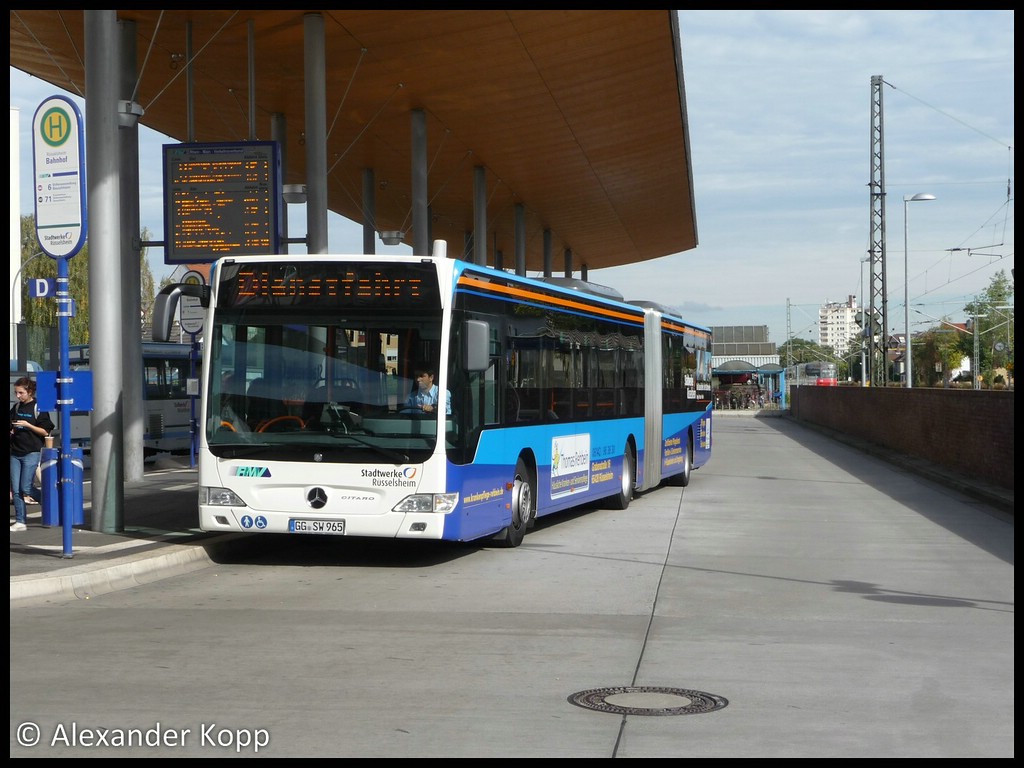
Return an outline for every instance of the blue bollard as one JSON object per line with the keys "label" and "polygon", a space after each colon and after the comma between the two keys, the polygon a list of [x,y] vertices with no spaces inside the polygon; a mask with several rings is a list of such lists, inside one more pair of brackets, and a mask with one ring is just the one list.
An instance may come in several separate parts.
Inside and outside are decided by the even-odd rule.
{"label": "blue bollard", "polygon": [[[43,448],[41,452],[41,498],[42,526],[47,527],[59,526],[63,524],[61,513],[59,493],[57,487],[59,476],[60,450],[54,448]],[[71,492],[72,518],[72,525],[84,525],[84,500],[83,496],[84,480],[84,457],[82,448],[72,448],[71,455],[72,477],[63,487],[66,492]]]}
{"label": "blue bollard", "polygon": [[55,448],[43,448],[40,456],[41,470],[41,501],[42,525],[47,527],[60,525],[59,496],[57,490],[57,484],[59,476],[59,450]]}

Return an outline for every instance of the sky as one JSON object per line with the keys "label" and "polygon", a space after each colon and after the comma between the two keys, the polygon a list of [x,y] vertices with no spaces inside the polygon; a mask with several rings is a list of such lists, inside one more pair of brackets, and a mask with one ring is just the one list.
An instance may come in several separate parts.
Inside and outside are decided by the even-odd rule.
{"label": "sky", "polygon": [[[589,272],[589,280],[616,288],[628,299],[644,299],[680,308],[685,319],[707,326],[740,325],[768,326],[769,339],[779,345],[791,336],[816,340],[819,306],[855,297],[860,306],[869,292],[872,204],[870,195],[872,76],[882,77],[882,137],[884,152],[886,277],[890,331],[903,333],[905,285],[911,309],[911,333],[964,319],[963,306],[983,291],[1001,269],[1009,279],[1014,265],[1014,13],[1010,10],[958,11],[678,11],[698,239],[697,248],[643,263]],[[38,104],[60,90],[11,68],[10,105],[21,109],[21,214],[32,214],[31,118]],[[162,240],[161,146],[168,139],[144,128],[140,133],[141,223]],[[362,250],[362,225],[331,213],[327,246],[336,253]],[[158,247],[149,251],[156,281],[172,271]],[[291,232],[305,231],[303,206],[289,206]],[[904,203],[904,198],[919,193],[934,194],[935,200]]]}

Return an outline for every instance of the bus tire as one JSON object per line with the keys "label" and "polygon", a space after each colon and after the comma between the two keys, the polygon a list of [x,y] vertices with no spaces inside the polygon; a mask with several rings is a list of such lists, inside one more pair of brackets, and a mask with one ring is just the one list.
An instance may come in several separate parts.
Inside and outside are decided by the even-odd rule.
{"label": "bus tire", "polygon": [[531,525],[536,512],[536,481],[533,471],[521,457],[517,462],[513,484],[512,495],[512,521],[496,537],[502,546],[510,548],[518,547],[523,541],[527,528]]}
{"label": "bus tire", "polygon": [[626,510],[631,502],[634,490],[636,461],[631,446],[627,444],[623,454],[622,472],[620,478],[620,487],[618,492],[609,497],[608,504],[610,508],[618,510]]}
{"label": "bus tire", "polygon": [[668,484],[678,487],[684,487],[688,486],[690,482],[693,464],[693,451],[691,437],[687,434],[686,449],[684,455],[684,467],[681,473],[673,475],[668,478]]}

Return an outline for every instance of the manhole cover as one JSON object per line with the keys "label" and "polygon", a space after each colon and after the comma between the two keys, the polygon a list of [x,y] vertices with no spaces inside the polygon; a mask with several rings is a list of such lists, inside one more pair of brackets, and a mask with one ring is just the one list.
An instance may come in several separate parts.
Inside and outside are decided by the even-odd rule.
{"label": "manhole cover", "polygon": [[729,703],[725,698],[704,692],[679,688],[642,686],[638,687],[608,687],[577,692],[567,698],[570,703],[586,709],[617,714],[660,716],[695,714],[709,712],[724,708]]}

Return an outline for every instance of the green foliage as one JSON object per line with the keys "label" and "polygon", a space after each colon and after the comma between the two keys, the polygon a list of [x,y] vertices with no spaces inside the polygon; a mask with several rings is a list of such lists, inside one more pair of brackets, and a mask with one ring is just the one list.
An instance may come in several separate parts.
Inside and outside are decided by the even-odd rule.
{"label": "green foliage", "polygon": [[913,370],[916,386],[948,386],[952,371],[959,367],[964,356],[960,346],[962,334],[949,321],[944,321],[940,328],[933,328],[915,336],[912,348],[914,356]]}
{"label": "green foliage", "polygon": [[[56,300],[52,299],[31,299],[28,294],[29,281],[33,278],[46,278],[55,279],[57,275],[57,262],[41,251],[36,233],[34,216],[21,216],[21,253],[22,273],[20,283],[22,294],[22,319],[28,328],[50,328],[58,325]],[[80,252],[68,261],[69,271],[69,293],[75,305],[75,314],[69,321],[69,344],[83,344],[89,341],[88,248],[87,242]]]}
{"label": "green foliage", "polygon": [[[996,381],[997,370],[1006,369],[1012,381],[1014,365],[1013,283],[1001,269],[992,278],[988,287],[963,307],[968,319],[966,332],[948,320],[940,320],[940,325],[916,336],[913,344],[915,384],[927,386],[950,386],[949,371],[959,367],[964,357],[971,359],[973,372],[977,340],[977,369],[986,385]],[[934,370],[937,364],[941,372]]]}
{"label": "green foliage", "polygon": [[977,338],[978,370],[986,382],[991,382],[995,369],[1004,368],[1012,372],[1013,366],[1014,333],[1013,312],[1013,283],[1001,269],[992,278],[986,290],[965,305],[964,310],[970,320],[970,334],[961,334],[960,347],[963,354],[974,359],[975,349],[975,338]]}
{"label": "green foliage", "polygon": [[834,350],[829,346],[823,346],[809,340],[793,337],[786,341],[779,349],[780,360],[784,366],[816,361],[823,361],[838,362]]}
{"label": "green foliage", "polygon": [[[20,286],[22,293],[22,320],[30,330],[30,336],[46,336],[45,330],[58,325],[56,300],[30,298],[28,294],[29,280],[33,278],[57,278],[57,262],[42,252],[37,239],[34,216],[22,216],[20,221],[22,273],[20,277]],[[88,240],[80,252],[69,260],[69,292],[75,307],[75,314],[69,320],[69,341],[71,345],[89,343],[90,300],[89,295],[89,245]],[[141,255],[141,300],[143,309],[151,307],[154,294],[154,279],[143,248]],[[30,356],[37,355],[33,359],[43,359],[42,350],[30,349]],[[148,232],[144,230],[142,240],[148,239]]]}

